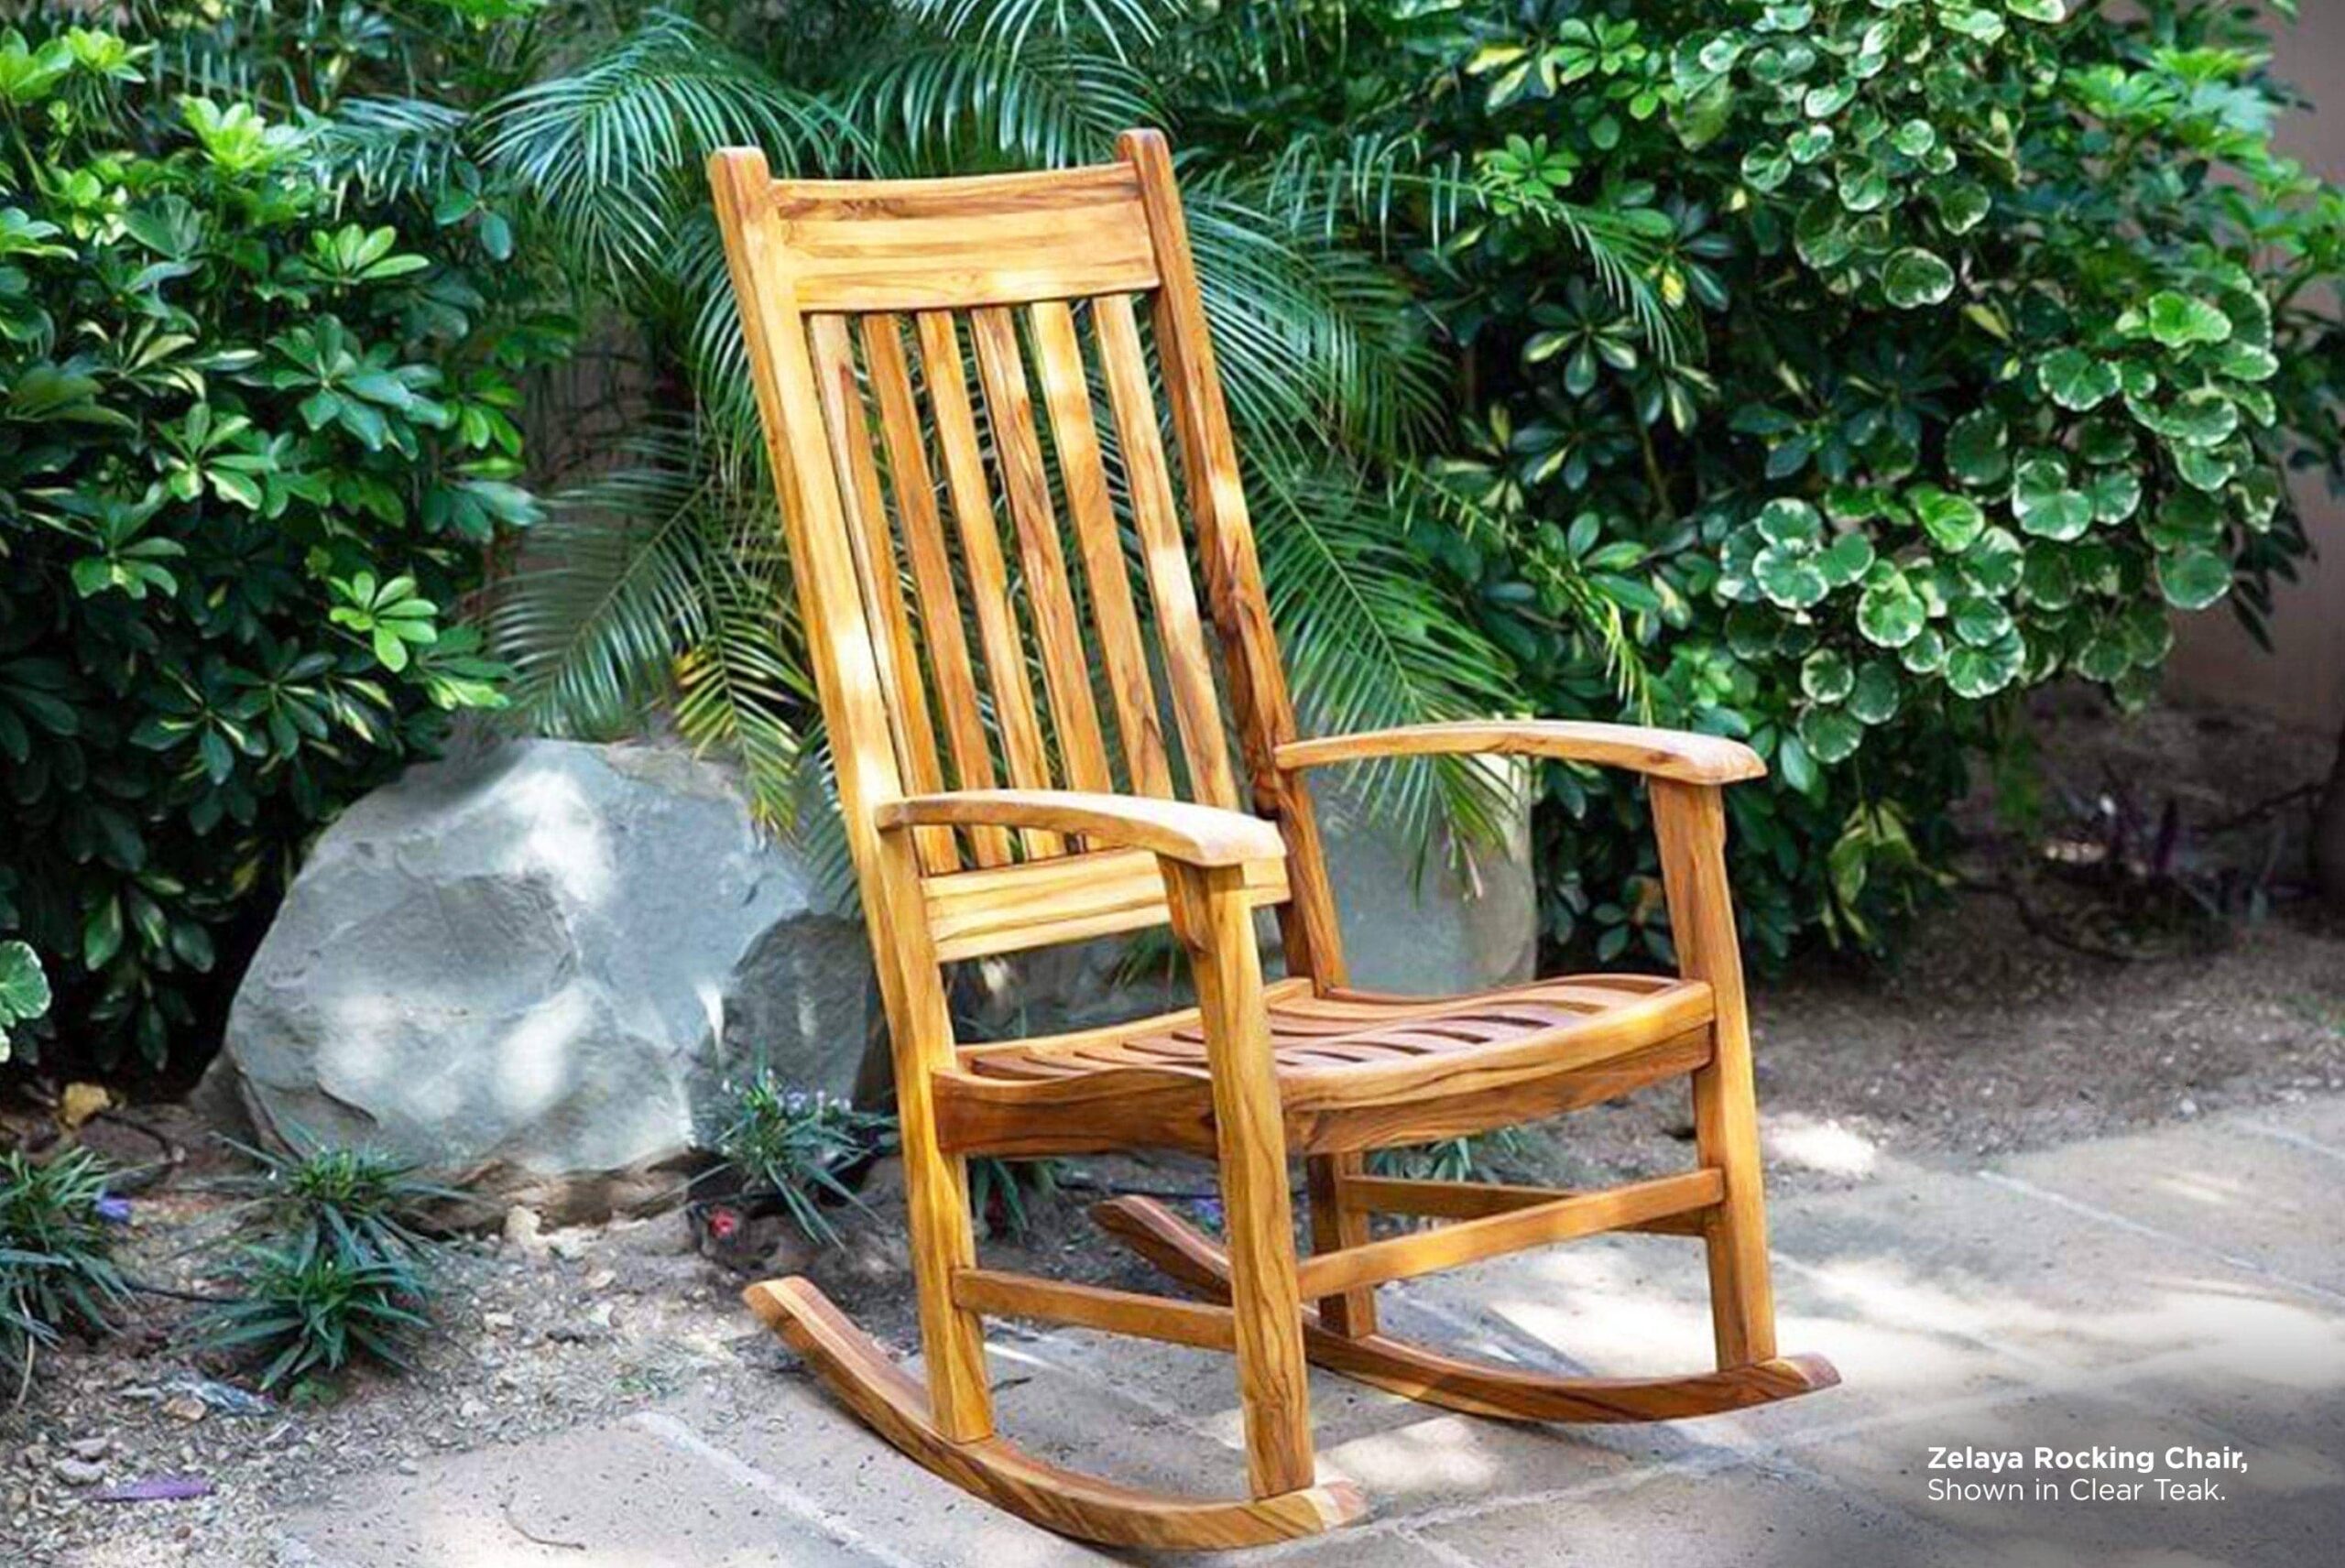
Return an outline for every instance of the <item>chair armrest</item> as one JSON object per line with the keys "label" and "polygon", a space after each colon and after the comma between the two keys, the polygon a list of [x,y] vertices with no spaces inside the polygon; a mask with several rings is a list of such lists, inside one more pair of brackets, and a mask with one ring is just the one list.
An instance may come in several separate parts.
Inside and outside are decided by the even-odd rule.
{"label": "chair armrest", "polygon": [[1277,747],[1273,757],[1279,769],[1292,771],[1367,758],[1439,754],[1519,755],[1608,766],[1682,783],[1716,786],[1765,776],[1766,766],[1751,747],[1723,737],[1652,727],[1571,721],[1496,720],[1429,724],[1290,742]]}
{"label": "chair armrest", "polygon": [[1156,798],[1059,790],[967,790],[911,797],[881,804],[875,814],[882,831],[919,827],[996,827],[1041,830],[1151,851],[1163,858],[1195,867],[1224,867],[1283,857],[1284,843],[1277,828],[1269,822],[1229,810]]}

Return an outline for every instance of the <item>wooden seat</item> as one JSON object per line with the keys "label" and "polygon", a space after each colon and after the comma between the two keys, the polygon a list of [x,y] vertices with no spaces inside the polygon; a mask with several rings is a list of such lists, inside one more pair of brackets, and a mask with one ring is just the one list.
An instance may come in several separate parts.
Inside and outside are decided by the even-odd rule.
{"label": "wooden seat", "polygon": [[[916,1380],[803,1279],[754,1285],[746,1300],[872,1428],[930,1470],[1041,1525],[1117,1546],[1249,1546],[1325,1530],[1361,1515],[1360,1493],[1316,1475],[1309,1417],[1309,1364],[1460,1411],[1532,1421],[1648,1421],[1737,1410],[1829,1386],[1827,1363],[1776,1354],[1745,998],[1725,869],[1723,788],[1764,770],[1736,741],[1634,726],[1504,719],[1303,738],[1281,661],[1168,147],[1156,133],[1132,131],[1111,165],[1044,173],[888,183],[776,180],[755,150],[719,152],[710,169],[891,1044],[924,1373]],[[1363,758],[1496,753],[1627,769],[1647,779],[1678,975],[1580,975],[1460,998],[1384,997],[1350,987],[1308,775]],[[1698,1240],[1708,1269],[1715,1369],[1662,1378],[1592,1379],[1459,1358],[1380,1332],[1378,1285],[1528,1247],[1620,1229]],[[1204,1499],[1133,1488],[1036,1459],[995,1430],[983,1328],[988,1314],[1072,1323],[1231,1353],[1238,1367],[1249,1496]],[[1106,1236],[1156,1263],[1191,1300],[1069,1283],[981,1267],[969,1210],[966,1159],[1156,1147],[1211,1156],[1223,1199],[1226,1246],[1141,1197],[1095,1210]],[[1587,1192],[1412,1180],[1370,1173],[1365,1154],[1558,1114],[1668,1077],[1688,1083],[1696,1138],[1690,1170]],[[954,1038],[944,973],[954,962],[1165,926],[1187,957],[1198,1004],[1187,1011],[1054,1039],[962,1046]],[[1265,985],[1254,918],[1273,909],[1288,978]],[[1311,1248],[1298,1251],[1288,1155],[1303,1159]],[[1376,1236],[1375,1215],[1431,1221],[1430,1228]]]}
{"label": "wooden seat", "polygon": [[[1659,976],[1598,975],[1553,979],[1475,996],[1421,999],[1336,988],[1315,994],[1305,980],[1283,981],[1264,993],[1277,1085],[1290,1152],[1325,1153],[1379,1147],[1395,1117],[1439,1137],[1459,1136],[1554,1113],[1689,1071],[1707,1056],[1713,996],[1707,984]],[[1216,1148],[1206,1041],[1199,1010],[1194,1009],[1069,1035],[963,1050],[960,1070],[936,1078],[937,1114],[944,1144],[1031,1155],[1162,1146],[1211,1152]]]}

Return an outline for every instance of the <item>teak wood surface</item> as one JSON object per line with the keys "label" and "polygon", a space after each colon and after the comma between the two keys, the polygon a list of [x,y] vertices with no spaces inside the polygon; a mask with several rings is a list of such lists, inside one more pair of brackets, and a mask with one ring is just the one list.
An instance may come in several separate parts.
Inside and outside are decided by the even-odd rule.
{"label": "teak wood surface", "polygon": [[[926,1381],[913,1380],[802,1279],[754,1286],[747,1301],[881,1436],[955,1484],[1048,1528],[1115,1545],[1234,1547],[1320,1532],[1362,1513],[1357,1490],[1315,1475],[1307,1398],[1311,1361],[1416,1399],[1484,1414],[1553,1421],[1662,1420],[1739,1408],[1829,1386],[1828,1365],[1775,1354],[1745,997],[1724,864],[1723,787],[1764,772],[1751,750],[1726,739],[1631,726],[1504,719],[1303,739],[1279,652],[1168,147],[1156,132],[1130,131],[1111,165],[1042,173],[891,182],[775,180],[757,150],[720,151],[710,171],[889,1029]],[[1648,778],[1680,974],[1565,975],[1466,997],[1386,996],[1350,985],[1306,774],[1362,758],[1502,754],[1631,770]],[[1379,1332],[1377,1285],[1534,1246],[1617,1229],[1701,1238],[1712,1285],[1715,1368],[1674,1378],[1592,1380],[1466,1361]],[[1035,1460],[994,1432],[983,1316],[1031,1317],[1231,1353],[1242,1407],[1249,1495],[1200,1500],[1131,1489]],[[1141,1199],[1103,1205],[1101,1225],[1205,1301],[1115,1291],[980,1268],[968,1206],[966,1158],[1155,1147],[1208,1155],[1220,1174],[1226,1247]],[[1606,1190],[1570,1192],[1369,1175],[1366,1153],[1552,1116],[1673,1077],[1689,1082],[1697,1131],[1694,1170]],[[963,1046],[946,1008],[946,964],[1164,925],[1188,957],[1194,1007],[1069,1035]],[[1275,913],[1286,977],[1264,979],[1254,915]],[[1297,1247],[1289,1160],[1303,1161],[1310,1252]],[[1379,1235],[1376,1215],[1446,1223]]]}

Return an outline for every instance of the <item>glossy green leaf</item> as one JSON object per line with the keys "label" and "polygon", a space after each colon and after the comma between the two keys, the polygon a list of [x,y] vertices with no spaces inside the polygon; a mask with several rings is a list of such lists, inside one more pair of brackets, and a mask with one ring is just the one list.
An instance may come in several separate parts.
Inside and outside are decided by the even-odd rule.
{"label": "glossy green leaf", "polygon": [[1954,268],[1936,254],[1917,247],[1908,247],[1893,253],[1884,263],[1881,277],[1883,291],[1892,305],[1905,310],[1941,304],[1953,294],[1957,280]]}

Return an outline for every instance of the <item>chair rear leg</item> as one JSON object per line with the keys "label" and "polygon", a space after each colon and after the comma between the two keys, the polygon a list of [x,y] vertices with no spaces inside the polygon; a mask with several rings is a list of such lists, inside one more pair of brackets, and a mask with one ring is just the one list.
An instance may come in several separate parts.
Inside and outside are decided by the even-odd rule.
{"label": "chair rear leg", "polygon": [[1191,953],[1212,1084],[1240,1398],[1244,1414],[1249,1487],[1257,1498],[1311,1487],[1314,1474],[1295,1243],[1287,1180],[1284,1130],[1250,911],[1244,899],[1243,869],[1176,866],[1167,862],[1166,877],[1176,933]]}
{"label": "chair rear leg", "polygon": [[[1369,1217],[1364,1212],[1345,1206],[1342,1188],[1347,1180],[1362,1173],[1364,1155],[1353,1152],[1312,1157],[1306,1160],[1311,1231],[1314,1254],[1323,1254],[1359,1245],[1369,1239]],[[1369,1337],[1378,1332],[1374,1288],[1364,1287],[1321,1299],[1316,1303],[1322,1326],[1329,1332],[1351,1338]]]}

